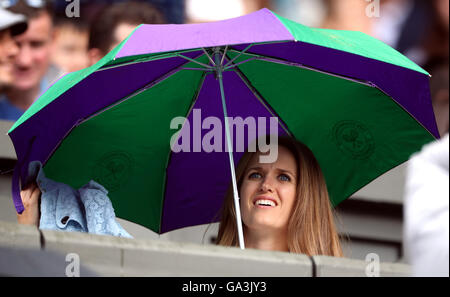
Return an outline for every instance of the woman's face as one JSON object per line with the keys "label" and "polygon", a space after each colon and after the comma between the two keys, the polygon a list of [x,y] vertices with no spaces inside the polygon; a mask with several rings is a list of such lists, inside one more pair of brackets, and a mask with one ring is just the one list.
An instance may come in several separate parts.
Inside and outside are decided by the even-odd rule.
{"label": "woman's face", "polygon": [[240,191],[242,220],[247,229],[272,231],[277,230],[287,230],[288,223],[296,197],[297,179],[297,165],[294,157],[288,149],[280,146],[278,152],[278,158],[276,162],[272,163],[259,163],[259,153],[254,154],[244,174],[243,180]]}

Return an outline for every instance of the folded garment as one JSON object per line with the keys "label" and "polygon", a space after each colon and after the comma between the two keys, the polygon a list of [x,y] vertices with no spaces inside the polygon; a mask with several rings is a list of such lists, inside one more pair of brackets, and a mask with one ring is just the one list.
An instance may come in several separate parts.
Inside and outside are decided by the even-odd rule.
{"label": "folded garment", "polygon": [[29,164],[29,178],[35,180],[42,193],[40,207],[41,215],[39,228],[42,229],[85,232],[95,234],[108,235],[132,238],[132,236],[117,222],[112,204],[108,196],[108,191],[101,185],[93,180],[89,181],[86,185],[77,190],[66,184],[54,181],[46,177],[40,161],[34,161]]}

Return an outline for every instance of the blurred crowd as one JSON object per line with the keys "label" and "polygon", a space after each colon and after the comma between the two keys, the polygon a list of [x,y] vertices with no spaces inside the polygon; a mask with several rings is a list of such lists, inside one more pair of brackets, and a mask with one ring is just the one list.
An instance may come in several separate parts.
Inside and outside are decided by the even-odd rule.
{"label": "blurred crowd", "polygon": [[[15,120],[59,77],[65,73],[79,70],[95,63],[130,34],[136,26],[142,23],[152,24],[173,23],[192,23],[212,21],[235,17],[266,7],[283,16],[310,26],[324,28],[362,31],[379,39],[401,52],[432,74],[431,85],[432,100],[439,130],[442,136],[448,131],[449,121],[448,60],[449,0],[148,0],[144,1],[96,0],[87,1],[43,0],[0,0],[0,7],[27,17],[28,28],[19,34],[2,30],[0,39],[0,119]],[[7,33],[14,42],[6,44]],[[11,70],[5,70],[8,63]]]}

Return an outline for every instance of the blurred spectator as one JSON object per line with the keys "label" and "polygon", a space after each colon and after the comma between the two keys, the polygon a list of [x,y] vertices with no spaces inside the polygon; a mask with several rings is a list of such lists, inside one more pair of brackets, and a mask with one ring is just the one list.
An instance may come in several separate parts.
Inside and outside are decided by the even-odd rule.
{"label": "blurred spectator", "polygon": [[280,15],[289,19],[307,26],[314,27],[319,27],[321,24],[325,16],[324,4],[322,0],[272,0],[271,4],[273,11]]}
{"label": "blurred spectator", "polygon": [[449,65],[447,62],[446,64],[442,64],[434,68],[430,69],[432,76],[430,80],[430,85],[432,101],[437,124],[440,135],[444,135],[449,132]]}
{"label": "blurred spectator", "polygon": [[[155,6],[158,10],[162,12],[166,21],[172,24],[180,24],[184,23],[185,5],[185,0],[137,0],[141,2],[146,2],[151,4]],[[115,3],[124,2],[129,0],[79,0],[81,13],[81,17],[85,17],[86,19],[91,20],[92,18],[98,11],[106,6],[109,6]],[[55,1],[54,4],[56,14],[64,14],[68,4],[68,2],[60,0],[62,1]]]}
{"label": "blurred spectator", "polygon": [[326,11],[325,18],[320,26],[321,27],[326,29],[347,30],[361,31],[367,34],[372,34],[372,18],[369,18],[366,14],[366,9],[368,5],[368,2],[359,0],[324,0],[325,7]]}
{"label": "blurred spectator", "polygon": [[412,156],[408,166],[405,193],[405,224],[404,230],[405,254],[408,261],[412,266],[414,276],[449,276],[449,134],[441,139],[423,147],[422,151]]}
{"label": "blurred spectator", "polygon": [[65,72],[71,72],[79,70],[89,66],[88,50],[89,32],[89,25],[81,18],[74,18],[60,17],[55,19],[55,33],[52,48],[52,62]]}
{"label": "blurred spectator", "polygon": [[144,0],[156,6],[164,15],[167,23],[176,24],[181,24],[185,23],[185,0]]}
{"label": "blurred spectator", "polygon": [[1,112],[5,119],[10,120],[17,120],[23,113],[38,97],[60,74],[57,69],[50,67],[50,61],[51,45],[53,37],[53,28],[51,2],[46,1],[21,1],[13,2],[9,10],[26,16],[28,20],[28,29],[22,34],[14,37],[19,50],[14,62],[13,73],[13,82],[10,88],[5,91],[5,95],[1,96],[1,100],[5,100]]}
{"label": "blurred spectator", "polygon": [[89,43],[89,54],[90,64],[94,64],[126,38],[139,24],[161,24],[165,23],[164,18],[160,11],[153,6],[145,2],[135,2],[124,2],[112,4],[100,12],[93,20],[90,30]]}
{"label": "blurred spectator", "polygon": [[[18,47],[13,39],[14,36],[21,34],[27,29],[27,25],[25,17],[22,15],[14,14],[4,9],[0,8],[0,95],[6,87],[10,86],[13,80],[13,62],[15,57],[19,51]],[[0,100],[0,119],[2,116],[2,105],[4,100]]]}
{"label": "blurred spectator", "polygon": [[396,49],[407,56],[418,64],[423,64],[423,55],[417,49],[424,40],[426,33],[427,27],[431,19],[431,8],[430,1],[416,0],[382,0],[381,5],[380,17],[374,19],[374,36]]}
{"label": "blurred spectator", "polygon": [[449,57],[449,0],[433,0],[432,3],[433,4],[432,21],[429,26],[427,32],[427,37],[424,41],[422,46],[426,61],[424,67],[430,71],[433,76],[432,69],[446,63],[448,67]]}
{"label": "blurred spectator", "polygon": [[449,7],[449,0],[434,0],[430,1],[416,0],[384,0],[381,13],[381,18],[376,21],[376,30],[375,35],[381,39],[394,47],[418,64],[429,70],[435,66],[431,64],[441,63],[448,59],[448,55]]}
{"label": "blurred spectator", "polygon": [[423,58],[425,62],[423,66],[432,76],[430,80],[430,86],[434,110],[440,135],[443,135],[449,131],[449,0],[434,0],[430,2],[432,5],[432,20],[427,29],[426,38],[419,49],[422,53]]}
{"label": "blurred spectator", "polygon": [[[331,29],[360,31],[379,39],[407,56],[415,62],[423,66],[427,59],[429,47],[436,48],[436,44],[430,41],[434,37],[438,36],[447,40],[443,33],[448,34],[448,31],[443,30],[442,25],[445,21],[445,14],[447,17],[447,29],[448,27],[448,0],[435,0],[431,1],[415,0],[382,0],[379,2],[378,15],[369,9],[378,3],[373,1],[351,0],[323,0],[326,11],[326,15],[320,27]],[[433,2],[436,9],[433,15]],[[447,14],[444,13],[446,3]],[[448,51],[448,41],[447,43],[447,53]],[[426,43],[426,47],[421,46]]]}
{"label": "blurred spectator", "polygon": [[187,23],[193,23],[208,22],[222,20],[241,16],[263,8],[265,7],[270,9],[270,1],[266,0],[226,0],[228,1],[220,0],[186,0],[186,7]]}

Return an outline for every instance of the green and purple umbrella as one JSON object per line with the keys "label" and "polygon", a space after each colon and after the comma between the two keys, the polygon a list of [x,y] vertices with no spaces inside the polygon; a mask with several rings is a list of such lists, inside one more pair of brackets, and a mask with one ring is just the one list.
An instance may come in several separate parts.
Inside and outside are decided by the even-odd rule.
{"label": "green and purple umbrella", "polygon": [[[48,177],[78,189],[92,178],[107,188],[117,216],[137,223],[161,233],[188,226],[209,223],[220,218],[218,214],[241,152],[228,152],[224,147],[236,141],[236,133],[223,133],[220,143],[222,152],[207,152],[190,143],[191,151],[172,152],[171,140],[177,130],[171,129],[172,119],[184,116],[191,124],[182,127],[203,141],[210,131],[195,119],[196,111],[203,118],[221,119],[222,127],[227,127],[223,116],[238,119],[278,117],[277,133],[289,135],[304,143],[313,151],[323,170],[332,202],[336,205],[382,174],[404,162],[425,144],[439,137],[430,100],[428,73],[401,54],[378,40],[359,32],[310,28],[281,17],[266,9],[241,17],[212,23],[176,25],[140,25],[130,36],[95,65],[60,78],[31,106],[9,131],[18,159],[13,179],[13,198],[18,213],[24,210],[19,195],[19,181],[26,182],[29,161],[40,160]],[[268,130],[258,128],[257,135],[267,134]],[[251,138],[249,131],[244,139]]]}

